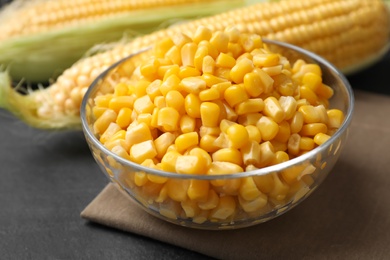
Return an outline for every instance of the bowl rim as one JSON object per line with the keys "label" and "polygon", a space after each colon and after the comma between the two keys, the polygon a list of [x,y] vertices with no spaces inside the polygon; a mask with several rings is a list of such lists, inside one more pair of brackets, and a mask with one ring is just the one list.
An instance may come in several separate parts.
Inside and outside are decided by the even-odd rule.
{"label": "bowl rim", "polygon": [[152,48],[150,47],[139,50],[126,57],[121,59],[114,63],[102,72],[90,85],[84,96],[81,104],[80,113],[84,135],[102,152],[112,157],[117,161],[124,165],[132,168],[136,171],[142,171],[146,173],[171,178],[207,180],[224,179],[231,179],[244,177],[265,175],[282,171],[292,166],[297,165],[306,161],[312,157],[326,149],[338,139],[348,128],[352,120],[354,108],[354,94],[351,86],[349,82],[342,72],[331,63],[317,54],[292,44],[275,40],[263,38],[264,44],[272,44],[293,50],[311,59],[316,63],[324,65],[339,77],[345,88],[348,98],[349,96],[347,113],[341,126],[325,143],[313,149],[302,155],[282,163],[254,170],[241,172],[230,174],[211,175],[201,174],[183,174],[172,172],[163,171],[144,166],[121,157],[111,151],[102,144],[91,131],[86,116],[86,108],[91,95],[95,92],[98,84],[103,78],[120,64],[125,61]]}

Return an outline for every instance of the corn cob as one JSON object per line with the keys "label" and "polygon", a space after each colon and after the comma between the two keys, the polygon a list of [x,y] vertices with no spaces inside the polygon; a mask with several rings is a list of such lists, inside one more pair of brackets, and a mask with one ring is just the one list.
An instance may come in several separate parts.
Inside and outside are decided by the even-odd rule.
{"label": "corn cob", "polygon": [[241,6],[245,3],[245,0],[140,0],[136,1],[122,0],[58,0],[54,1],[42,0],[14,0],[11,4],[3,8],[0,13],[0,64],[10,67],[9,71],[13,79],[17,81],[22,79],[28,82],[42,82],[54,78],[80,58],[89,48],[98,43],[116,41],[125,36],[129,38],[149,33],[155,30],[168,26],[170,22],[185,19],[210,15]]}
{"label": "corn cob", "polygon": [[106,68],[118,60],[145,47],[151,46],[157,39],[183,32],[191,36],[196,30],[198,26],[203,25],[214,31],[233,25],[243,32],[256,33],[266,38],[284,41],[297,45],[319,54],[333,63],[344,72],[350,72],[367,65],[380,57],[387,50],[389,37],[389,12],[383,1],[379,0],[284,0],[284,1],[261,3],[190,22],[184,23],[137,38],[129,43],[118,43],[113,49],[80,60],[67,70],[51,85],[47,88],[22,96],[18,94],[7,86],[0,87],[6,97],[0,103],[30,125],[40,128],[53,129],[72,128],[80,125],[79,108],[83,95],[94,78]]}

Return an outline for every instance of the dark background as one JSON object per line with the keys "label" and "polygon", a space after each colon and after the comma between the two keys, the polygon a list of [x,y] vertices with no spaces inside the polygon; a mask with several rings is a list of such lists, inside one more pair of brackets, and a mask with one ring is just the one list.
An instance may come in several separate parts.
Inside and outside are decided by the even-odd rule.
{"label": "dark background", "polygon": [[[93,159],[81,131],[68,132],[47,132],[31,128],[25,125],[4,110],[0,109],[0,259],[166,259],[208,259],[208,257],[180,248],[140,236],[123,232],[85,221],[79,215],[84,208],[107,184],[107,179],[100,171]],[[390,52],[386,57],[378,64],[355,75],[348,77],[353,88],[370,91],[390,96],[389,76],[390,68]],[[8,1],[0,0],[0,5]]]}

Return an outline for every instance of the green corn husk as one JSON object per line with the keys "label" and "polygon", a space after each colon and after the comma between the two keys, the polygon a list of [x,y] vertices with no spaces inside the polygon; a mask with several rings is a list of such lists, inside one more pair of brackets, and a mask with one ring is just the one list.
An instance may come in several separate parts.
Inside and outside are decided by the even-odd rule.
{"label": "green corn husk", "polygon": [[[55,78],[65,69],[69,67],[80,58],[95,44],[116,41],[124,37],[129,39],[133,37],[149,33],[155,30],[168,26],[172,23],[182,19],[188,19],[206,16],[243,6],[247,1],[243,0],[211,0],[206,2],[180,4],[176,6],[161,7],[132,11],[112,17],[104,18],[92,22],[88,22],[75,26],[69,26],[31,35],[14,37],[0,41],[0,64],[7,67],[13,81],[23,80],[30,83],[45,82]],[[13,4],[3,8],[0,13],[0,24],[7,26],[7,16],[18,15],[18,11],[31,6],[35,2],[31,1],[15,0]],[[33,0],[40,4],[43,0]],[[72,5],[71,0],[68,5]],[[101,0],[104,2],[109,0]]]}

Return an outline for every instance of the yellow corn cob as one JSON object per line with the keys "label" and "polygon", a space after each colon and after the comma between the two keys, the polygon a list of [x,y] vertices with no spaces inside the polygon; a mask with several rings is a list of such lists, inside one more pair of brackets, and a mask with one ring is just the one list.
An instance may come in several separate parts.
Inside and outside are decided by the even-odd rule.
{"label": "yellow corn cob", "polygon": [[64,70],[80,59],[85,52],[94,45],[99,43],[116,41],[125,36],[129,38],[149,33],[155,30],[168,26],[170,22],[185,19],[196,18],[213,14],[241,6],[245,3],[245,0],[58,0],[54,1],[44,0],[14,0],[11,4],[0,10],[0,63],[8,67],[14,81],[22,79],[28,82],[42,82],[59,75]]}
{"label": "yellow corn cob", "polygon": [[257,33],[266,38],[284,41],[295,44],[319,54],[333,63],[340,69],[345,72],[355,71],[381,57],[387,49],[389,37],[389,12],[384,2],[380,0],[285,0],[281,1],[263,3],[184,23],[140,37],[128,43],[119,43],[112,49],[81,60],[68,69],[48,88],[37,91],[26,96],[21,96],[8,87],[0,87],[0,99],[2,90],[5,97],[0,103],[4,107],[13,112],[27,123],[35,127],[51,129],[57,129],[74,127],[80,124],[79,111],[81,99],[93,79],[108,66],[120,59],[143,48],[153,45],[156,40],[182,32],[192,36],[198,26],[203,25],[214,31],[233,25],[243,32]]}

